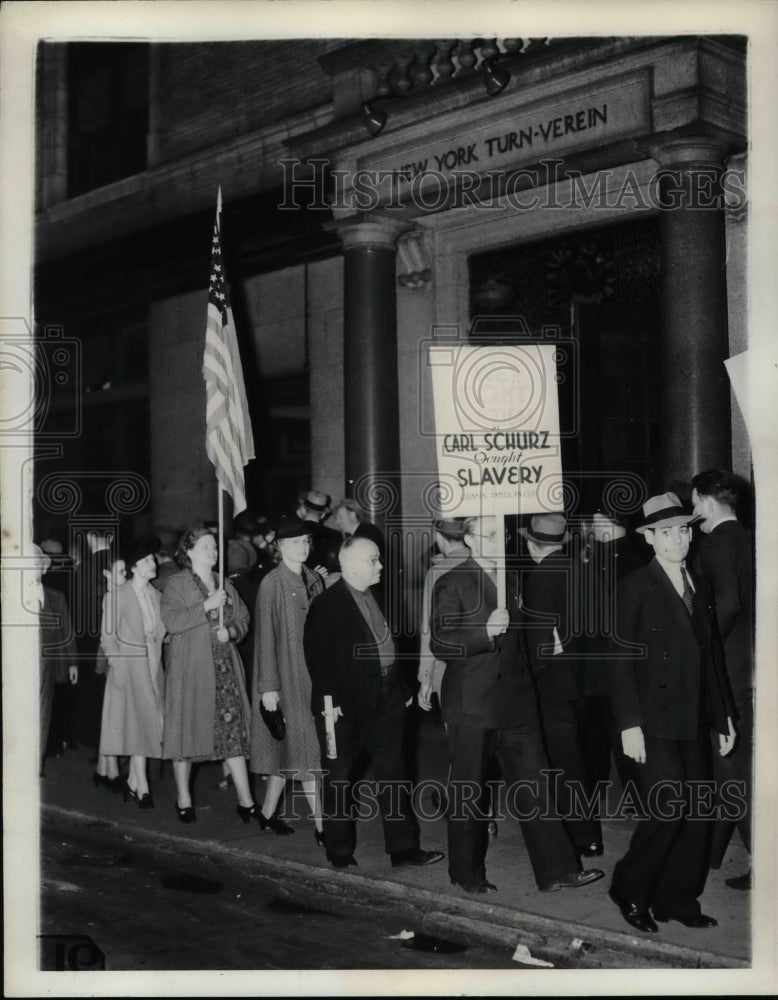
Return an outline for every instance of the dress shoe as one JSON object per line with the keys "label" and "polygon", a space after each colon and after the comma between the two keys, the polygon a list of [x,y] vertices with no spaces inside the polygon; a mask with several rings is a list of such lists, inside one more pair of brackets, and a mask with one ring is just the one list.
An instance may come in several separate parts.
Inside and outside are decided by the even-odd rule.
{"label": "dress shoe", "polygon": [[345,869],[350,866],[357,866],[357,862],[353,855],[346,858],[328,858],[333,867],[338,870]]}
{"label": "dress shoe", "polygon": [[451,878],[451,883],[455,886],[460,888],[469,893],[474,894],[489,894],[497,891],[497,887],[492,883],[484,879],[471,885],[466,885]]}
{"label": "dress shoe", "polygon": [[397,868],[416,867],[429,865],[441,860],[444,856],[443,852],[431,851],[426,851],[419,848],[413,848],[407,850],[391,853],[391,863],[393,868]]}
{"label": "dress shoe", "polygon": [[621,899],[611,890],[609,893],[610,898],[618,907],[624,919],[629,925],[638,930],[645,932],[657,932],[658,928],[648,909],[630,901]]}
{"label": "dress shoe", "polygon": [[257,817],[261,830],[271,829],[276,835],[287,835],[295,833],[294,829],[282,820],[275,814],[269,818],[265,817],[261,811],[257,810]]}
{"label": "dress shoe", "polygon": [[550,881],[540,884],[538,887],[540,892],[552,892],[557,891],[563,888],[576,888],[584,886],[594,882],[603,877],[604,871],[597,869],[591,869],[573,872]]}
{"label": "dress shoe", "polygon": [[753,883],[751,870],[750,870],[742,875],[729,878],[725,880],[725,884],[731,889],[744,890],[751,890]]}
{"label": "dress shoe", "polygon": [[112,788],[111,779],[104,775],[94,772],[92,776],[93,785],[98,788],[103,787],[110,789]]}
{"label": "dress shoe", "polygon": [[666,923],[671,920],[678,922],[687,927],[701,929],[719,926],[716,919],[701,913],[687,917],[676,917],[664,915],[656,911],[652,911],[654,919],[658,922],[662,923]]}
{"label": "dress shoe", "polygon": [[193,806],[179,807],[176,803],[175,807],[178,818],[182,823],[189,824],[196,822],[196,815]]}
{"label": "dress shoe", "polygon": [[599,857],[603,855],[604,851],[604,847],[602,841],[594,841],[577,849],[577,852],[580,857]]}
{"label": "dress shoe", "polygon": [[138,807],[143,810],[146,810],[154,808],[154,803],[150,792],[146,792],[137,799]]}

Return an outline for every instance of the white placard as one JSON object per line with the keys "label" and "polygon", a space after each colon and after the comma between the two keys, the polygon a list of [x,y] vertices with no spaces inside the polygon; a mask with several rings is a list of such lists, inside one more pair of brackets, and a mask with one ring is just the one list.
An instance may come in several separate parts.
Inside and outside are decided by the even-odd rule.
{"label": "white placard", "polygon": [[432,377],[438,474],[440,482],[439,511],[450,516],[467,516],[484,513],[497,514],[538,513],[562,509],[562,479],[555,346],[530,344],[518,346],[441,345],[429,347],[429,363]]}

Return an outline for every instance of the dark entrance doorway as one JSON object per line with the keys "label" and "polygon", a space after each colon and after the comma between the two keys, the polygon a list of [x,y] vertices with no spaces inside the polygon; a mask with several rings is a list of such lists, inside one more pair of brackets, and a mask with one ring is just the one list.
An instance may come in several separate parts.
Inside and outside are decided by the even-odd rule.
{"label": "dark entrance doorway", "polygon": [[[570,488],[570,513],[586,513],[600,500],[604,486],[618,478],[630,481],[638,504],[639,494],[648,493],[658,484],[660,439],[659,310],[660,261],[658,219],[649,218],[473,256],[470,261],[471,315],[470,342],[483,344],[527,342],[549,343],[549,338],[559,337],[559,394],[563,469]],[[524,333],[517,333],[516,317],[521,317]]]}

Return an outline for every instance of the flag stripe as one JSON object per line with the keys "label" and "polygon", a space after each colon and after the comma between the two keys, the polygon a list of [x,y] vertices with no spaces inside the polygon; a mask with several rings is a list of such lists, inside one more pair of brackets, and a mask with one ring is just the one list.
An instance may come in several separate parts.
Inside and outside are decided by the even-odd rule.
{"label": "flag stripe", "polygon": [[235,515],[246,508],[244,466],[255,457],[253,439],[236,334],[228,299],[222,257],[220,227],[221,195],[220,189],[212,243],[212,252],[203,365],[203,375],[206,385],[206,453],[213,464],[219,484],[233,497]]}

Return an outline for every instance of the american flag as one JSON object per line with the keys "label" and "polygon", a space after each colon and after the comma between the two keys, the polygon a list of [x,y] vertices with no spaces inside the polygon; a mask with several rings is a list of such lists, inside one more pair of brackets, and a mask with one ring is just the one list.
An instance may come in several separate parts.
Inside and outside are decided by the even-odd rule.
{"label": "american flag", "polygon": [[234,323],[228,297],[223,264],[221,241],[221,188],[219,188],[213,237],[203,369],[206,386],[206,452],[215,469],[219,485],[233,497],[235,515],[246,509],[244,466],[255,457],[253,438],[246,399],[243,377]]}

